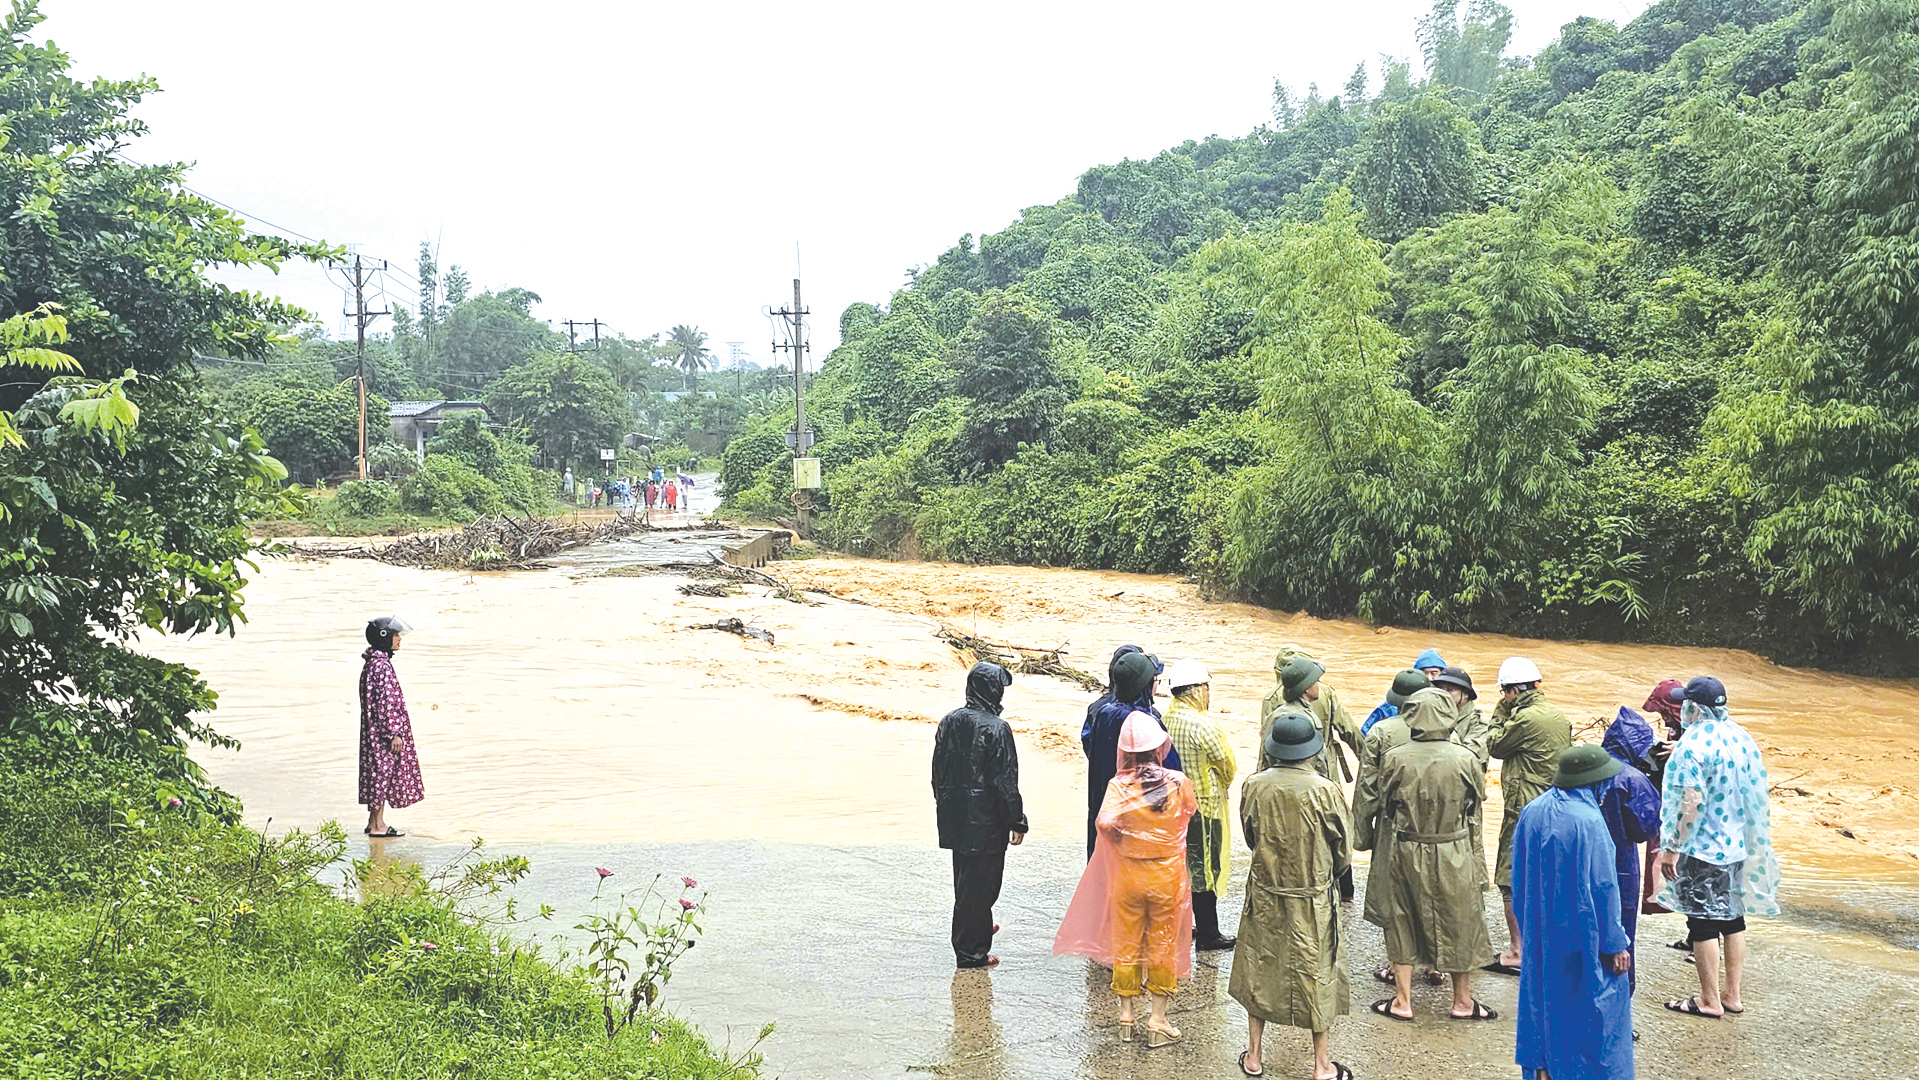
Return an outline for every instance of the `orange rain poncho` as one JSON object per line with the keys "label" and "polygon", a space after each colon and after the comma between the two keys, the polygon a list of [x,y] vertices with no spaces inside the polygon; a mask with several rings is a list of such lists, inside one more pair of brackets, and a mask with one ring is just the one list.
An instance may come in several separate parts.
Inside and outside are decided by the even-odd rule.
{"label": "orange rain poncho", "polygon": [[1197,806],[1193,785],[1184,774],[1162,766],[1170,740],[1163,740],[1156,749],[1140,752],[1119,751],[1117,773],[1109,783],[1097,819],[1097,844],[1055,938],[1054,955],[1083,955],[1114,969],[1113,989],[1123,997],[1139,994],[1142,982],[1152,994],[1174,994],[1176,979],[1191,975],[1193,918],[1186,860],[1187,825]]}

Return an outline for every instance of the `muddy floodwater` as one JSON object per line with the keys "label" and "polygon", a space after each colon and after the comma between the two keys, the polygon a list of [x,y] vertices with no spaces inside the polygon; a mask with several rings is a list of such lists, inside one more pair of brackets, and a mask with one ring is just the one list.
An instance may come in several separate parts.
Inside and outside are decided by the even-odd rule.
{"label": "muddy floodwater", "polygon": [[[609,559],[598,554],[543,571],[475,575],[409,570],[357,559],[267,560],[246,591],[250,621],[236,639],[149,640],[151,652],[198,666],[221,696],[214,724],[245,748],[199,755],[215,780],[244,798],[253,823],[306,828],[337,818],[358,833],[355,681],[367,618],[397,613],[415,626],[396,658],[424,770],[427,801],[389,816],[411,834],[382,853],[430,865],[472,836],[532,857],[537,870],[521,894],[577,920],[605,865],[625,884],[690,874],[711,892],[707,939],[677,969],[668,1002],[724,1044],[742,1045],[769,1019],[781,1027],[765,1048],[772,1075],[798,1077],[934,1075],[992,1077],[1235,1075],[1245,1016],[1225,994],[1231,954],[1206,954],[1175,1005],[1186,1041],[1152,1053],[1116,1039],[1104,971],[1050,955],[1051,938],[1083,861],[1085,773],[1076,738],[1089,693],[1053,677],[1020,677],[1007,695],[1033,834],[1009,857],[997,971],[954,973],[946,940],[951,871],[934,843],[928,762],[933,722],[958,702],[966,658],[933,636],[942,623],[992,641],[1065,650],[1065,662],[1099,674],[1119,643],[1202,660],[1214,674],[1214,706],[1242,762],[1254,761],[1259,707],[1279,644],[1294,642],[1318,655],[1347,704],[1362,715],[1420,649],[1432,645],[1486,686],[1503,657],[1521,652],[1539,662],[1550,696],[1593,736],[1620,704],[1638,705],[1658,678],[1715,673],[1768,756],[1788,912],[1753,925],[1747,1016],[1713,1023],[1672,1016],[1657,1002],[1689,993],[1693,969],[1659,943],[1684,935],[1677,916],[1642,920],[1637,1024],[1643,1077],[1914,1076],[1919,1036],[1919,684],[1785,669],[1734,651],[1537,641],[1380,628],[1205,601],[1171,578],[1089,572],[818,559],[769,567],[818,602],[796,605],[751,585],[734,597],[682,597],[675,573],[602,576]],[[1460,1026],[1436,1017],[1443,991],[1419,990],[1416,1025],[1385,1024],[1365,1015],[1380,939],[1347,907],[1355,1015],[1335,1030],[1335,1055],[1363,1078],[1511,1075],[1512,1022]],[[1303,1034],[1268,1034],[1269,1075],[1302,1077]],[[1510,1017],[1517,981],[1484,975],[1477,995]],[[771,632],[770,643],[690,626],[730,616]],[[1220,904],[1229,927],[1240,909],[1237,883]]]}

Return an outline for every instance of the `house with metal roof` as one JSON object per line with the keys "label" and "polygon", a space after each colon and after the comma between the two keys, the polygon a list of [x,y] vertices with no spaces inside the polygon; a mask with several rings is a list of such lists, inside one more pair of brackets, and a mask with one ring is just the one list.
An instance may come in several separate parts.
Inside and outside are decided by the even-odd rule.
{"label": "house with metal roof", "polygon": [[434,435],[444,421],[465,413],[479,412],[483,420],[491,423],[491,416],[483,402],[477,401],[404,401],[391,403],[388,408],[390,431],[394,441],[414,449],[417,456],[424,459],[424,443]]}

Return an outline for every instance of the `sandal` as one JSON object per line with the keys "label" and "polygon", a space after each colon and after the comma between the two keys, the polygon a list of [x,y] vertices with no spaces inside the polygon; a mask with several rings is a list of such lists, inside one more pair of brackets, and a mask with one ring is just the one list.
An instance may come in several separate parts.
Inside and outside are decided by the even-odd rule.
{"label": "sandal", "polygon": [[1721,1015],[1702,1012],[1699,1006],[1697,997],[1693,996],[1683,1000],[1668,1001],[1664,1004],[1664,1008],[1674,1012],[1705,1019],[1721,1019]]}
{"label": "sandal", "polygon": [[1330,1080],[1354,1080],[1354,1075],[1351,1069],[1342,1063],[1337,1062],[1333,1062],[1336,1071],[1334,1077]]}
{"label": "sandal", "polygon": [[1458,1021],[1489,1021],[1499,1019],[1499,1014],[1494,1010],[1485,1006],[1474,998],[1472,1011],[1469,1015],[1448,1014],[1450,1019]]}
{"label": "sandal", "polygon": [[1504,964],[1496,960],[1491,963],[1482,966],[1481,970],[1498,974],[1513,976],[1521,976],[1521,969],[1517,966]]}
{"label": "sandal", "polygon": [[[1397,986],[1392,971],[1392,966],[1389,964],[1373,971],[1373,977],[1376,981],[1389,986]],[[1430,970],[1414,977],[1429,986],[1435,987],[1444,986],[1444,977],[1436,970]]]}
{"label": "sandal", "polygon": [[1245,1061],[1251,1051],[1242,1051],[1238,1056],[1238,1064],[1243,1074],[1249,1077],[1260,1077],[1264,1075],[1263,1068],[1258,1070],[1249,1069],[1246,1065]]}
{"label": "sandal", "polygon": [[1143,1025],[1147,1036],[1145,1045],[1148,1049],[1159,1048],[1178,1041],[1183,1037],[1183,1033],[1172,1031],[1155,1026],[1149,1021]]}
{"label": "sandal", "polygon": [[1674,950],[1688,953],[1692,953],[1692,942],[1688,939],[1681,939],[1670,944],[1668,947]]}
{"label": "sandal", "polygon": [[1396,1021],[1410,1023],[1414,1021],[1414,1016],[1400,1016],[1392,1011],[1393,998],[1386,998],[1373,1002],[1370,1008],[1376,1014]]}
{"label": "sandal", "polygon": [[404,837],[406,834],[396,828],[389,826],[384,832],[378,833],[367,832],[366,835],[372,839],[384,839]]}

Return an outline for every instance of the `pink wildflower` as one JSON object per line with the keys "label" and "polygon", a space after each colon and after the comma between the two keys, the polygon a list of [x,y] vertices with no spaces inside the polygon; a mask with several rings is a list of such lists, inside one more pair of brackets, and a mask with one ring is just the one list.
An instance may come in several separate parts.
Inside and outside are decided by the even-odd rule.
{"label": "pink wildflower", "polygon": [[423,941],[419,943],[424,951],[433,951],[438,947],[435,943],[428,941]]}
{"label": "pink wildflower", "polygon": [[685,887],[689,889],[697,887],[697,882],[690,877],[683,877],[682,881]]}
{"label": "pink wildflower", "polygon": [[679,903],[683,910],[689,911],[693,910],[696,906],[693,902],[682,898]]}
{"label": "pink wildflower", "polygon": [[167,808],[179,808],[182,804],[180,798],[169,796],[166,802]]}
{"label": "pink wildflower", "polygon": [[602,879],[610,877],[614,873],[610,869],[602,868],[596,868],[596,872]]}

